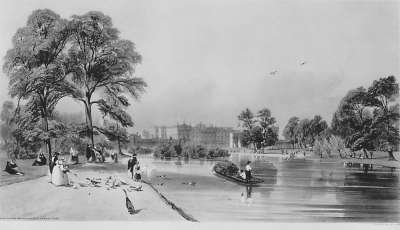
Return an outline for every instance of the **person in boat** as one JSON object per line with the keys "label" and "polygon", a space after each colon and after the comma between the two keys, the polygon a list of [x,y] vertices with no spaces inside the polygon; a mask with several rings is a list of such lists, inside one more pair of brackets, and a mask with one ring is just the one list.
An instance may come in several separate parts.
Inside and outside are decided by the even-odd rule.
{"label": "person in boat", "polygon": [[32,166],[41,166],[46,165],[47,161],[47,160],[43,153],[40,153],[33,163]]}
{"label": "person in boat", "polygon": [[9,174],[16,175],[24,175],[24,173],[18,170],[18,168],[17,164],[16,164],[14,159],[10,160],[12,161],[7,161],[5,170],[3,170],[9,173]]}
{"label": "person in boat", "polygon": [[69,171],[68,167],[66,165],[64,160],[57,160],[56,164],[53,169],[52,178],[52,183],[57,186],[69,185],[69,181],[68,174],[67,174]]}
{"label": "person in boat", "polygon": [[136,155],[137,154],[133,153],[128,161],[128,170],[130,173],[133,180],[134,177],[134,166],[136,165],[137,161]]}
{"label": "person in boat", "polygon": [[251,177],[251,173],[252,169],[250,165],[251,161],[247,161],[247,163],[245,167],[245,174],[247,182],[250,181]]}
{"label": "person in boat", "polygon": [[246,179],[246,175],[244,171],[245,170],[240,170],[240,174],[239,175],[242,179]]}
{"label": "person in boat", "polygon": [[59,153],[57,152],[55,152],[51,159],[49,163],[49,167],[50,173],[51,174],[53,173],[53,169],[56,164],[58,160]]}

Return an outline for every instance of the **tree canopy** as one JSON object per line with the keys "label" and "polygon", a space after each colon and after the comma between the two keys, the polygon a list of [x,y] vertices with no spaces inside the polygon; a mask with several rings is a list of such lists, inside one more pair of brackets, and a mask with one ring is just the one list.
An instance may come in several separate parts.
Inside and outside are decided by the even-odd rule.
{"label": "tree canopy", "polygon": [[128,40],[120,39],[118,30],[113,25],[110,17],[100,12],[89,12],[82,15],[76,15],[72,16],[71,27],[71,34],[72,45],[68,50],[67,65],[68,72],[71,76],[71,80],[74,84],[74,92],[71,96],[84,104],[90,138],[94,146],[93,135],[92,105],[96,104],[101,111],[110,115],[113,119],[117,120],[125,126],[132,126],[133,124],[130,118],[120,107],[130,105],[127,95],[129,95],[136,99],[143,93],[146,83],[140,78],[134,76],[135,66],[141,62],[141,55],[136,51],[134,43]]}
{"label": "tree canopy", "polygon": [[18,99],[17,109],[19,110],[19,104],[20,100],[25,100],[28,106],[24,108],[33,117],[40,117],[42,120],[42,136],[47,145],[49,154],[51,154],[51,146],[48,120],[60,99],[71,93],[71,85],[65,79],[65,66],[64,64],[65,56],[62,52],[69,38],[70,32],[67,20],[63,19],[57,14],[50,10],[46,9],[42,10],[36,10],[29,16],[25,26],[17,30],[12,40],[13,47],[7,52],[3,69],[9,77],[10,95]]}
{"label": "tree canopy", "polygon": [[252,113],[250,109],[246,108],[245,110],[240,113],[238,117],[240,124],[242,128],[241,137],[241,141],[244,147],[245,146],[253,145],[254,149],[258,149],[262,147],[274,145],[278,139],[278,132],[279,130],[277,126],[275,126],[276,121],[274,117],[272,117],[269,109],[265,108],[257,112],[256,116]]}
{"label": "tree canopy", "polygon": [[[374,81],[368,89],[361,87],[349,91],[345,97],[341,101],[338,108],[333,117],[332,124],[332,129],[334,133],[344,138],[347,146],[354,150],[365,150],[384,149],[389,150],[397,147],[399,140],[399,132],[398,128],[399,116],[399,104],[395,102],[399,92],[399,87],[394,76],[389,76]],[[392,154],[389,158],[393,158]]]}

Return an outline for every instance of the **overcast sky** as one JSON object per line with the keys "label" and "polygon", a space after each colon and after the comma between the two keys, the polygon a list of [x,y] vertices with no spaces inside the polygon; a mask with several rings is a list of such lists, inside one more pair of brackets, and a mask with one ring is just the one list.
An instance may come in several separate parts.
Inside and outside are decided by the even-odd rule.
{"label": "overcast sky", "polygon": [[[138,131],[157,125],[173,125],[179,122],[195,123],[200,122],[224,126],[237,127],[237,115],[247,107],[255,111],[264,107],[269,108],[277,119],[281,131],[291,116],[308,117],[319,114],[329,122],[340,100],[348,90],[360,86],[368,86],[373,80],[390,75],[399,76],[399,4],[393,1],[324,1],[206,0],[126,0],[94,1],[72,0],[59,1],[49,0],[35,1],[31,0],[21,1],[1,1],[0,18],[0,54],[2,58],[11,46],[11,39],[17,28],[22,27],[33,10],[40,8],[49,8],[67,19],[74,14],[81,14],[94,10],[103,12],[111,17],[115,26],[120,30],[122,38],[132,40],[143,57],[143,62],[137,69],[137,75],[145,79],[149,86],[139,102],[135,102],[129,110],[133,117]],[[8,78],[1,72],[0,81],[0,103],[7,99]],[[63,111],[78,111],[79,107],[68,101],[64,101],[57,107]],[[277,75],[268,74],[277,69]],[[299,65],[304,60],[308,63]]]}

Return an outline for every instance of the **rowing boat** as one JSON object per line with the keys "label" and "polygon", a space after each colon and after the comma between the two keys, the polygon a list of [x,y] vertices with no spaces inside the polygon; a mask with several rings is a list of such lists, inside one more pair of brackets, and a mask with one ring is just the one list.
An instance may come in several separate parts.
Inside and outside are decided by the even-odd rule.
{"label": "rowing boat", "polygon": [[265,181],[259,178],[253,177],[249,180],[244,179],[237,175],[237,173],[228,172],[230,171],[228,170],[224,170],[224,166],[219,163],[218,163],[213,167],[212,171],[214,174],[215,175],[232,182],[234,182],[242,185],[251,186],[257,185]]}

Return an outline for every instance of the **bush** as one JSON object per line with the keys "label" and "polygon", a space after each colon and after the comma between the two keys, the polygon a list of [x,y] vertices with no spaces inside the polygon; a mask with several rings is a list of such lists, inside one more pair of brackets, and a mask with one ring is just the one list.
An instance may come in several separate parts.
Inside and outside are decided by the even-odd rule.
{"label": "bush", "polygon": [[157,157],[174,157],[181,156],[185,158],[198,159],[205,159],[203,158],[211,159],[219,157],[225,157],[229,156],[229,154],[228,150],[221,149],[217,148],[212,148],[208,149],[204,146],[200,145],[187,144],[182,147],[178,144],[165,144],[157,147],[155,153],[154,151],[154,156]]}

